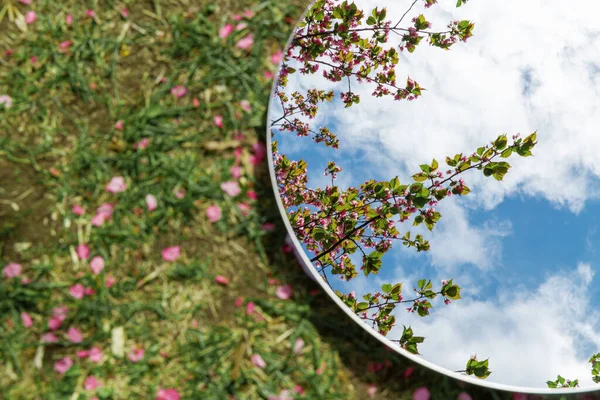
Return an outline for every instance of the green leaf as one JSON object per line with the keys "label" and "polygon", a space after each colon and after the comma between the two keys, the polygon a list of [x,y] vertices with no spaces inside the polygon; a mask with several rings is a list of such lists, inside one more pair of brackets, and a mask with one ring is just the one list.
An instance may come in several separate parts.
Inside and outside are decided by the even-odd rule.
{"label": "green leaf", "polygon": [[502,150],[506,147],[507,143],[507,139],[506,135],[502,135],[498,137],[494,143],[495,147],[496,145],[497,150]]}
{"label": "green leaf", "polygon": [[369,306],[369,304],[365,302],[361,302],[356,305],[358,311],[362,311],[368,308]]}
{"label": "green leaf", "polygon": [[389,294],[392,289],[392,285],[388,283],[386,283],[382,285],[382,291],[387,294],[388,292]]}
{"label": "green leaf", "polygon": [[502,158],[509,158],[512,153],[513,149],[514,148],[510,147],[506,149],[500,154],[501,159]]}

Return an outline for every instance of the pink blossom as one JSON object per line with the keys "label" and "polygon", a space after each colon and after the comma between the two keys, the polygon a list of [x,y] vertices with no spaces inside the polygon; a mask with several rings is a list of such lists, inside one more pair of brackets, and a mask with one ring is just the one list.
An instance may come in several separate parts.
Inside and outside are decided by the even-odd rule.
{"label": "pink blossom", "polygon": [[287,284],[286,285],[280,286],[277,288],[276,292],[276,296],[280,299],[285,300],[289,299],[292,295],[292,289],[291,285]]}
{"label": "pink blossom", "polygon": [[279,50],[272,54],[272,55],[270,60],[272,64],[277,65],[283,60],[283,56],[284,56],[283,52],[280,50]]}
{"label": "pink blossom", "polygon": [[77,215],[79,216],[83,214],[84,214],[84,210],[80,205],[76,204],[72,206],[72,212]]}
{"label": "pink blossom", "polygon": [[264,145],[260,143],[255,143],[252,147],[254,153],[254,157],[255,159],[253,163],[255,166],[260,164],[265,158],[267,153]]}
{"label": "pink blossom", "polygon": [[294,391],[299,394],[303,396],[305,393],[304,389],[299,385],[297,385],[294,387]]}
{"label": "pink blossom", "polygon": [[227,182],[223,182],[220,186],[223,191],[227,194],[232,197],[234,197],[240,194],[241,190],[238,183],[234,181],[228,181]]}
{"label": "pink blossom", "polygon": [[100,348],[94,347],[89,350],[89,360],[96,363],[100,362],[102,358],[103,354],[102,350]]}
{"label": "pink blossom", "polygon": [[54,363],[54,368],[57,372],[61,374],[65,374],[71,367],[73,365],[73,361],[68,357],[64,357],[64,358]]}
{"label": "pink blossom", "polygon": [[69,40],[70,41],[64,41],[59,44],[59,46],[60,50],[64,51],[68,49],[68,48],[72,46],[73,42]]}
{"label": "pink blossom", "polygon": [[273,231],[275,228],[275,224],[269,222],[265,222],[261,227],[262,230],[267,231]]}
{"label": "pink blossom", "polygon": [[83,341],[83,337],[81,333],[78,329],[74,327],[70,327],[67,332],[67,336],[68,340],[72,343],[80,343]]}
{"label": "pink blossom", "polygon": [[31,64],[35,64],[37,61],[37,56],[33,56],[31,57],[30,58],[30,62]]}
{"label": "pink blossom", "polygon": [[121,11],[121,16],[124,18],[128,18],[129,14],[129,12],[127,8],[122,8]]}
{"label": "pink blossom", "polygon": [[519,393],[513,393],[512,400],[528,400],[528,396],[527,394]]}
{"label": "pink blossom", "polygon": [[155,196],[151,194],[148,194],[145,198],[146,205],[148,210],[151,211],[152,211],[156,210],[157,206],[157,200]]}
{"label": "pink blossom", "polygon": [[171,89],[171,94],[177,98],[180,98],[186,95],[187,94],[187,90],[184,86],[180,85],[177,85]]}
{"label": "pink blossom", "polygon": [[230,168],[230,172],[232,176],[234,179],[238,179],[241,177],[242,171],[241,167],[236,165],[235,165]]}
{"label": "pink blossom", "polygon": [[248,197],[253,200],[258,200],[258,195],[255,191],[251,190],[250,189],[247,193]]}
{"label": "pink blossom", "polygon": [[272,79],[274,78],[274,74],[270,71],[265,71],[263,75],[264,77],[264,78],[268,79]]}
{"label": "pink blossom", "polygon": [[405,379],[408,379],[414,373],[415,369],[413,367],[409,367],[405,369],[403,375]]}
{"label": "pink blossom", "polygon": [[97,227],[102,225],[105,221],[106,220],[106,216],[103,214],[98,213],[92,218],[91,223],[92,225]]}
{"label": "pink blossom", "polygon": [[98,275],[104,268],[104,259],[100,256],[96,256],[94,257],[93,257],[90,263],[90,267],[94,275]]}
{"label": "pink blossom", "polygon": [[84,297],[84,293],[85,289],[83,285],[79,283],[74,285],[69,289],[70,294],[77,299],[81,299]]}
{"label": "pink blossom", "polygon": [[28,11],[25,15],[25,21],[27,25],[31,24],[35,22],[37,18],[37,13],[36,15],[35,11]]}
{"label": "pink blossom", "polygon": [[377,386],[373,384],[372,384],[368,386],[367,390],[367,394],[368,394],[370,398],[375,398],[377,391]]}
{"label": "pink blossom", "polygon": [[111,275],[107,275],[109,276],[106,276],[105,285],[106,288],[110,288],[111,287],[116,283],[116,279]]}
{"label": "pink blossom", "polygon": [[430,392],[427,387],[420,387],[413,392],[413,400],[429,400],[430,398]]}
{"label": "pink blossom", "polygon": [[249,49],[253,44],[254,42],[254,38],[253,34],[248,34],[243,38],[238,41],[236,45],[239,48],[245,50]]}
{"label": "pink blossom", "polygon": [[240,100],[240,105],[243,110],[247,112],[251,112],[252,108],[248,100],[242,100],[241,102]]}
{"label": "pink blossom", "polygon": [[71,26],[73,22],[73,18],[72,14],[67,14],[65,17],[65,23],[69,26]]}
{"label": "pink blossom", "polygon": [[76,352],[77,357],[82,358],[90,357],[89,356],[89,350],[81,350]]}
{"label": "pink blossom", "polygon": [[22,312],[21,315],[22,322],[26,329],[32,326],[33,322],[31,316],[26,312]]}
{"label": "pink blossom", "polygon": [[87,9],[85,13],[86,16],[90,18],[95,18],[96,14],[94,13],[96,12],[90,9]]}
{"label": "pink blossom", "polygon": [[111,178],[111,179],[106,187],[106,191],[113,193],[118,193],[124,191],[127,187],[124,178],[120,176],[118,176]]}
{"label": "pink blossom", "polygon": [[176,260],[180,255],[180,247],[178,246],[174,246],[166,248],[162,251],[162,256],[164,260],[171,262]]}
{"label": "pink blossom", "polygon": [[180,400],[180,396],[179,392],[175,389],[171,388],[167,389],[159,389],[156,396],[155,400]]}
{"label": "pink blossom", "polygon": [[128,356],[128,359],[133,362],[137,362],[143,359],[145,353],[144,349],[137,347],[132,349]]}
{"label": "pink blossom", "polygon": [[214,223],[220,220],[222,216],[221,208],[216,205],[212,205],[208,207],[206,211],[206,215],[209,220]]}
{"label": "pink blossom", "polygon": [[67,317],[68,308],[64,306],[60,306],[62,307],[54,307],[52,313],[53,313],[53,317],[57,318],[61,321],[64,321]]}
{"label": "pink blossom", "polygon": [[293,397],[291,397],[288,390],[281,390],[279,394],[280,395],[270,395],[268,398],[268,400],[293,400]]}
{"label": "pink blossom", "polygon": [[181,188],[174,188],[173,191],[177,199],[181,199],[184,197],[185,197],[186,192],[185,189]]}
{"label": "pink blossom", "polygon": [[118,130],[122,130],[124,123],[122,120],[118,120],[115,124],[115,129]]}
{"label": "pink blossom", "polygon": [[248,27],[248,24],[246,23],[240,23],[236,25],[235,30],[238,31],[242,30]]}
{"label": "pink blossom", "polygon": [[[48,328],[53,331],[59,329],[62,324],[63,320],[55,316],[53,316],[48,322]],[[77,298],[82,298],[83,296],[83,291],[81,294],[81,295],[82,296]],[[73,294],[73,292],[70,293]]]}
{"label": "pink blossom", "polygon": [[150,140],[149,138],[143,138],[138,142],[133,145],[133,148],[136,149],[143,149],[147,148],[148,144],[149,144]]}
{"label": "pink blossom", "polygon": [[301,351],[304,346],[304,342],[303,339],[299,338],[297,338],[293,349],[295,354],[300,354]]}
{"label": "pink blossom", "polygon": [[223,128],[223,118],[221,115],[217,115],[213,117],[213,121],[216,126],[220,128]]}
{"label": "pink blossom", "polygon": [[253,365],[257,367],[262,369],[266,367],[266,363],[259,354],[253,354],[251,357],[251,361]]}
{"label": "pink blossom", "polygon": [[236,307],[240,307],[243,303],[243,297],[239,296],[236,298],[235,305]]}
{"label": "pink blossom", "polygon": [[223,39],[224,39],[232,33],[234,29],[234,26],[230,24],[225,24],[219,31],[219,37]]}
{"label": "pink blossom", "polygon": [[251,19],[255,14],[252,10],[246,9],[243,13],[243,14],[246,18]]}
{"label": "pink blossom", "polygon": [[254,313],[255,309],[255,303],[253,302],[248,302],[246,306],[246,311],[248,315],[250,315]]}
{"label": "pink blossom", "polygon": [[457,398],[457,400],[472,400],[472,398],[469,394],[465,392],[460,392]]}
{"label": "pink blossom", "polygon": [[193,98],[192,103],[195,108],[198,108],[200,104],[200,102],[198,98]]}
{"label": "pink blossom", "polygon": [[79,259],[86,259],[88,258],[90,254],[90,250],[88,246],[85,244],[81,244],[77,246],[76,250],[77,256],[78,254]]}
{"label": "pink blossom", "polygon": [[6,95],[0,95],[0,105],[5,105],[3,106],[7,109],[11,107],[12,105],[12,99],[10,96]]}
{"label": "pink blossom", "polygon": [[4,277],[9,278],[13,278],[19,276],[21,273],[22,268],[20,264],[10,262],[12,263],[7,264],[3,269],[3,273]]}
{"label": "pink blossom", "polygon": [[229,283],[229,279],[226,277],[221,275],[217,275],[215,278],[215,281],[220,284],[224,285],[228,285]]}
{"label": "pink blossom", "polygon": [[96,292],[93,288],[89,287],[86,287],[84,291],[84,295],[86,296],[90,296],[96,294]]}
{"label": "pink blossom", "polygon": [[19,2],[26,5],[30,5],[31,4],[31,0],[19,0]]}
{"label": "pink blossom", "polygon": [[98,388],[103,386],[103,383],[93,376],[89,376],[85,379],[84,384],[84,389],[90,391],[90,390],[94,390]]}
{"label": "pink blossom", "polygon": [[238,14],[235,14],[231,17],[236,21],[240,21],[242,20],[242,16]]}
{"label": "pink blossom", "polygon": [[58,339],[53,333],[50,332],[43,334],[41,337],[42,342],[47,343],[54,343],[58,342]]}
{"label": "pink blossom", "polygon": [[242,214],[242,215],[247,216],[249,213],[251,209],[250,205],[248,203],[244,202],[241,202],[237,203],[237,205],[240,210]]}

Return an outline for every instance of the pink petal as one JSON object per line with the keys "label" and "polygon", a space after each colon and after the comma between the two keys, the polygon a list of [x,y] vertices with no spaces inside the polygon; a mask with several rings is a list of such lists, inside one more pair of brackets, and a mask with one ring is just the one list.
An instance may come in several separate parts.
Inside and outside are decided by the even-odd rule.
{"label": "pink petal", "polygon": [[94,11],[90,9],[89,9],[85,11],[86,16],[87,16],[91,18],[94,18],[96,15]]}
{"label": "pink petal", "polygon": [[373,384],[372,384],[368,386],[367,390],[367,394],[368,394],[370,398],[375,398],[377,391],[377,386]]}
{"label": "pink petal", "polygon": [[245,111],[247,112],[251,112],[252,109],[250,104],[248,100],[242,100],[240,103],[241,108]]}
{"label": "pink petal", "polygon": [[110,288],[112,286],[116,283],[116,278],[112,277],[114,276],[108,275],[110,276],[106,276],[105,285],[106,288]]}
{"label": "pink petal", "polygon": [[118,120],[115,124],[115,129],[120,130],[122,130],[124,123],[122,120]]}
{"label": "pink petal", "polygon": [[33,323],[32,319],[28,313],[26,312],[22,312],[21,315],[22,322],[25,327],[26,328],[27,328],[31,327]]}
{"label": "pink petal", "polygon": [[460,392],[457,398],[457,400],[472,400],[472,398],[469,394],[465,392]]}
{"label": "pink petal", "polygon": [[227,194],[232,197],[234,197],[240,194],[241,192],[238,182],[232,181],[226,181],[228,182],[223,182],[220,186],[223,191]]}
{"label": "pink petal", "polygon": [[87,287],[86,289],[85,287],[84,294],[86,296],[90,296],[95,294],[96,292],[93,288],[89,287]]}
{"label": "pink petal", "polygon": [[304,346],[304,342],[301,338],[297,338],[294,347],[294,353],[296,354],[300,354],[301,351]]}
{"label": "pink petal", "polygon": [[173,190],[176,198],[179,199],[183,199],[181,198],[185,197],[186,192],[185,189],[181,188],[177,188]]}
{"label": "pink petal", "polygon": [[28,11],[25,15],[25,21],[27,25],[34,23],[37,18],[35,11]]}
{"label": "pink petal", "polygon": [[112,193],[118,193],[124,191],[127,187],[124,178],[120,176],[117,176],[112,178],[106,187],[106,190]]}
{"label": "pink petal", "polygon": [[145,199],[146,205],[149,211],[153,211],[156,210],[157,206],[157,200],[155,196],[150,194],[148,194]]}
{"label": "pink petal", "polygon": [[162,252],[162,256],[164,260],[169,261],[175,261],[180,255],[180,247],[178,246],[172,246],[174,247],[169,247],[164,249]]}
{"label": "pink petal", "polygon": [[187,94],[187,90],[184,86],[180,85],[177,85],[171,89],[171,94],[177,98],[180,98],[186,95]]}
{"label": "pink petal", "polygon": [[73,285],[69,290],[70,294],[77,299],[82,299],[84,296],[85,289],[83,285],[78,283],[78,284]]}
{"label": "pink petal", "polygon": [[155,400],[180,400],[180,396],[179,392],[175,389],[171,388],[167,389],[159,389],[156,396]]}
{"label": "pink petal", "polygon": [[79,343],[83,341],[83,337],[81,333],[77,328],[73,327],[72,327],[68,329],[67,333],[67,337],[70,342],[75,343]]}
{"label": "pink petal", "polygon": [[232,176],[234,179],[238,179],[240,178],[242,174],[242,170],[240,166],[235,166],[235,165],[230,168],[230,172]]}
{"label": "pink petal", "polygon": [[408,379],[414,373],[415,369],[413,367],[409,367],[405,369],[403,375],[405,379]]}
{"label": "pink petal", "polygon": [[243,303],[243,297],[240,296],[236,298],[235,305],[236,307],[240,307]]}
{"label": "pink petal", "polygon": [[248,34],[248,35],[238,41],[236,45],[239,48],[245,50],[249,49],[253,44],[254,42],[254,38],[253,34]]}
{"label": "pink petal", "polygon": [[270,60],[272,64],[277,65],[283,60],[283,52],[280,49],[271,56],[271,60]]}
{"label": "pink petal", "polygon": [[42,342],[47,343],[54,343],[58,342],[58,338],[52,333],[49,332],[44,334],[41,337]]}
{"label": "pink petal", "polygon": [[89,356],[89,350],[81,350],[76,352],[77,357],[81,358],[85,358]]}
{"label": "pink petal", "polygon": [[96,363],[100,362],[102,358],[103,354],[102,350],[96,347],[94,347],[90,349],[89,354],[89,360]]}
{"label": "pink petal", "polygon": [[430,398],[430,393],[427,387],[421,387],[417,389],[416,389],[413,394],[413,400],[429,400]]}
{"label": "pink petal", "polygon": [[238,31],[242,30],[248,27],[248,24],[246,23],[240,23],[236,25],[235,30]]}
{"label": "pink petal", "polygon": [[136,149],[145,149],[148,145],[150,141],[150,139],[146,138],[144,138],[140,140],[140,141],[133,145],[133,148]]}
{"label": "pink petal", "polygon": [[88,258],[90,254],[90,250],[88,246],[85,244],[81,244],[77,246],[76,250],[77,256],[78,254],[79,259],[84,259],[84,260]]}
{"label": "pink petal", "polygon": [[26,5],[30,5],[31,4],[31,0],[19,0],[19,2]]}
{"label": "pink petal", "polygon": [[100,256],[97,256],[93,257],[90,263],[90,268],[91,268],[94,275],[98,275],[104,268],[104,259]]}
{"label": "pink petal", "polygon": [[70,357],[66,357],[62,359],[56,362],[55,361],[54,367],[57,372],[61,374],[63,374],[67,372],[73,364],[73,362]]}
{"label": "pink petal", "polygon": [[256,14],[251,10],[248,9],[244,11],[243,14],[246,18],[250,19]]}
{"label": "pink petal", "polygon": [[250,315],[254,313],[255,309],[255,303],[252,302],[248,302],[246,306],[246,311],[248,315]]}
{"label": "pink petal", "polygon": [[264,78],[268,79],[272,79],[274,78],[274,74],[270,71],[265,71],[263,75],[264,77]]}
{"label": "pink petal", "polygon": [[[48,322],[48,328],[53,331],[59,329],[62,324],[63,321],[59,318],[55,316],[53,316]],[[83,297],[83,293],[82,295],[81,299]]]}
{"label": "pink petal", "polygon": [[92,225],[97,227],[102,225],[105,221],[106,217],[105,214],[99,213],[92,218],[91,223]]}
{"label": "pink petal", "polygon": [[262,368],[266,367],[266,363],[259,354],[253,354],[251,357],[251,361],[253,365],[257,367],[262,369]]}
{"label": "pink petal", "polygon": [[237,203],[237,205],[240,210],[242,214],[242,215],[247,216],[249,213],[251,209],[250,205],[247,203],[244,202],[241,202]]}
{"label": "pink petal", "polygon": [[206,215],[209,220],[214,223],[220,220],[222,216],[222,213],[220,207],[216,205],[212,205],[208,207],[206,211]]}
{"label": "pink petal", "polygon": [[286,285],[280,286],[277,288],[276,292],[276,296],[280,299],[285,300],[289,299],[292,295],[292,289],[291,285],[287,284]]}
{"label": "pink petal", "polygon": [[144,349],[140,348],[135,348],[133,349],[132,349],[128,356],[128,359],[133,362],[137,362],[143,359],[144,357],[145,352]]}
{"label": "pink petal", "polygon": [[192,103],[195,108],[198,108],[200,104],[200,102],[198,98],[193,98]]}
{"label": "pink petal", "polygon": [[80,205],[76,204],[74,206],[73,204],[72,211],[73,213],[79,216],[83,214],[84,214],[84,210]]}
{"label": "pink petal", "polygon": [[121,16],[124,18],[128,18],[129,14],[129,12],[127,8],[123,8],[121,11]]}
{"label": "pink petal", "polygon": [[217,115],[213,117],[213,121],[216,126],[220,128],[223,128],[223,118],[221,115]]}
{"label": "pink petal", "polygon": [[219,37],[223,39],[230,35],[233,31],[234,29],[233,25],[229,24],[225,24],[219,31]]}
{"label": "pink petal", "polygon": [[20,264],[14,263],[10,262],[12,263],[7,264],[3,269],[3,275],[7,278],[13,278],[18,276],[21,274],[22,268]]}
{"label": "pink petal", "polygon": [[261,226],[261,228],[262,230],[267,231],[273,231],[275,228],[275,224],[267,222]]}
{"label": "pink petal", "polygon": [[247,193],[248,197],[253,200],[258,200],[258,195],[255,191],[251,190],[250,189]]}
{"label": "pink petal", "polygon": [[65,23],[69,26],[71,26],[73,22],[73,18],[72,14],[67,14],[65,17]]}
{"label": "pink petal", "polygon": [[85,379],[84,384],[84,389],[89,391],[90,390],[94,390],[98,388],[103,386],[103,383],[93,376],[89,376]]}
{"label": "pink petal", "polygon": [[229,283],[229,279],[226,277],[221,275],[217,275],[215,278],[215,280],[216,282],[224,285],[228,285]]}
{"label": "pink petal", "polygon": [[64,321],[67,317],[68,308],[64,306],[60,306],[62,307],[55,307],[52,312],[54,317],[60,320],[60,321]]}

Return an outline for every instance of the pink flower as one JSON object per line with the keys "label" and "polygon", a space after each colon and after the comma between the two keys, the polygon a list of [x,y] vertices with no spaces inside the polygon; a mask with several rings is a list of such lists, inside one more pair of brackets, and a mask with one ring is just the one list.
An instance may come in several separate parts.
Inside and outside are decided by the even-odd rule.
{"label": "pink flower", "polygon": [[63,374],[64,374],[69,370],[73,363],[71,359],[72,358],[66,357],[54,363],[54,368],[58,373]]}
{"label": "pink flower", "polygon": [[236,204],[240,210],[242,214],[242,215],[247,216],[249,213],[251,209],[249,204],[244,202],[240,202]]}
{"label": "pink flower", "polygon": [[414,373],[415,369],[413,367],[409,367],[405,369],[403,375],[405,379],[408,379]]}
{"label": "pink flower", "polygon": [[148,145],[150,141],[150,139],[148,138],[143,138],[138,142],[133,145],[133,148],[136,149],[145,149]]}
{"label": "pink flower", "polygon": [[250,189],[247,193],[248,197],[253,200],[258,200],[258,195],[255,191],[251,190]]}
{"label": "pink flower", "polygon": [[229,24],[225,24],[219,31],[219,37],[223,39],[224,39],[232,33],[234,29],[233,25]]}
{"label": "pink flower", "polygon": [[291,285],[287,284],[286,285],[280,286],[277,288],[276,292],[276,296],[280,299],[285,300],[289,299],[292,295],[292,289]]}
{"label": "pink flower", "polygon": [[31,4],[31,0],[19,0],[19,2],[26,5],[30,5]]}
{"label": "pink flower", "polygon": [[243,14],[246,18],[250,19],[256,14],[251,10],[248,9],[244,11]]}
{"label": "pink flower", "polygon": [[223,191],[227,194],[232,197],[234,197],[240,194],[241,190],[238,183],[234,181],[226,181],[228,182],[223,182],[220,186]]}
{"label": "pink flower", "polygon": [[304,389],[299,385],[297,385],[294,387],[294,391],[299,394],[302,395],[306,394],[305,393]]}
{"label": "pink flower", "polygon": [[277,50],[271,57],[271,60],[270,60],[272,64],[277,65],[283,60],[283,53],[281,50]]}
{"label": "pink flower", "polygon": [[266,363],[259,354],[253,354],[251,357],[251,361],[253,365],[257,367],[263,369],[265,366],[266,368]]}
{"label": "pink flower", "polygon": [[35,64],[37,61],[37,56],[33,56],[29,58],[31,59],[30,60],[31,64]]}
{"label": "pink flower", "polygon": [[115,129],[120,130],[122,130],[124,123],[122,120],[118,120],[115,124]]}
{"label": "pink flower", "polygon": [[171,388],[167,389],[159,389],[156,396],[155,400],[180,400],[180,396],[179,392],[175,389]]}
{"label": "pink flower", "polygon": [[41,337],[42,342],[47,343],[54,343],[58,342],[58,338],[52,333],[49,332],[44,334]]}
{"label": "pink flower", "polygon": [[[53,331],[59,329],[62,324],[63,321],[60,319],[54,316],[48,322],[48,328]],[[81,298],[83,297],[83,293],[82,291]]]}
{"label": "pink flower", "polygon": [[146,205],[148,210],[151,211],[152,211],[156,210],[157,206],[157,200],[155,196],[150,194],[148,194],[145,198]]}
{"label": "pink flower", "polygon": [[60,320],[61,322],[65,320],[67,317],[68,308],[64,306],[60,306],[62,307],[55,307],[52,312],[54,317]]}
{"label": "pink flower", "polygon": [[472,398],[469,394],[465,392],[460,392],[457,398],[457,400],[472,400]]}
{"label": "pink flower", "polygon": [[64,41],[59,44],[59,46],[60,50],[64,51],[68,49],[68,48],[72,46],[73,42],[69,40],[70,41]]}
{"label": "pink flower", "polygon": [[82,358],[90,357],[89,356],[89,350],[81,350],[76,352],[77,357]]}
{"label": "pink flower", "polygon": [[254,313],[255,309],[255,303],[253,302],[248,302],[246,306],[246,311],[248,315],[250,315]]}
{"label": "pink flower", "polygon": [[67,332],[67,336],[68,340],[72,343],[80,343],[83,341],[83,337],[81,333],[78,329],[74,327],[70,327]]}
{"label": "pink flower", "polygon": [[26,312],[22,312],[21,315],[22,322],[26,329],[32,326],[33,322],[31,316]]}
{"label": "pink flower", "polygon": [[96,347],[94,347],[89,350],[89,360],[96,363],[100,362],[102,358],[103,354],[102,350]]}
{"label": "pink flower", "polygon": [[35,11],[28,11],[25,15],[25,21],[27,25],[34,23],[37,18]]}
{"label": "pink flower", "polygon": [[377,391],[377,386],[373,384],[372,384],[368,386],[367,391],[368,394],[370,398],[375,398]]}
{"label": "pink flower", "polygon": [[90,263],[90,268],[91,268],[94,275],[98,275],[104,268],[104,259],[100,256],[97,256],[93,257]]}
{"label": "pink flower", "polygon": [[240,307],[243,303],[243,297],[240,296],[236,298],[235,305],[236,307]]}
{"label": "pink flower", "polygon": [[527,394],[519,393],[513,393],[512,399],[515,400],[526,400],[528,399],[528,395]]}
{"label": "pink flower", "polygon": [[85,379],[84,384],[84,389],[89,391],[90,390],[94,390],[98,388],[103,386],[103,383],[93,376],[89,376]]}
{"label": "pink flower", "polygon": [[180,255],[180,247],[178,246],[174,246],[166,248],[162,251],[162,256],[164,260],[171,262],[176,260]]}
{"label": "pink flower", "polygon": [[92,218],[91,223],[92,225],[97,227],[102,225],[105,221],[106,217],[104,214],[97,214]]}
{"label": "pink flower", "polygon": [[267,153],[264,145],[260,143],[255,143],[252,147],[254,154],[254,162],[251,158],[251,161],[253,161],[253,165],[259,165],[265,158]]}
{"label": "pink flower", "polygon": [[171,89],[171,94],[177,98],[180,98],[186,95],[187,94],[187,90],[184,86],[180,85],[177,85]]}
{"label": "pink flower", "polygon": [[241,108],[245,111],[247,112],[251,112],[252,109],[250,104],[248,100],[242,100],[240,103]]}
{"label": "pink flower", "polygon": [[215,117],[214,115],[213,121],[216,126],[220,128],[223,128],[223,119],[221,115],[216,115]]}
{"label": "pink flower", "polygon": [[300,354],[301,351],[304,346],[304,342],[301,338],[297,338],[294,347],[294,353],[296,354]]}
{"label": "pink flower", "polygon": [[238,14],[235,14],[231,17],[236,21],[240,21],[242,20],[242,16]]}
{"label": "pink flower", "polygon": [[121,16],[124,18],[128,18],[129,14],[129,12],[127,8],[123,8],[122,10],[121,8]]}
{"label": "pink flower", "polygon": [[69,290],[70,294],[77,299],[81,299],[84,297],[84,293],[85,289],[83,285],[78,283],[78,284],[73,285]]}
{"label": "pink flower", "polygon": [[5,105],[3,106],[7,109],[11,107],[12,105],[12,99],[10,96],[6,95],[0,95],[0,105]]}
{"label": "pink flower", "polygon": [[207,218],[212,222],[215,223],[220,220],[222,216],[222,212],[220,207],[216,205],[212,205],[207,208],[206,213]]}
{"label": "pink flower", "polygon": [[226,277],[221,275],[217,275],[215,278],[215,281],[220,284],[224,285],[228,285],[229,283],[229,279]]}
{"label": "pink flower", "polygon": [[107,277],[106,275],[105,286],[106,288],[110,288],[111,287],[116,283],[116,279],[113,276],[109,275]]}
{"label": "pink flower", "polygon": [[230,173],[231,173],[233,178],[235,179],[239,179],[241,177],[242,171],[241,167],[235,165],[230,168]]}
{"label": "pink flower", "polygon": [[65,23],[69,26],[71,26],[73,22],[73,18],[72,14],[67,14],[65,17]]}
{"label": "pink flower", "polygon": [[186,192],[185,189],[181,188],[174,188],[173,191],[174,194],[177,199],[181,199],[184,197],[185,197]]}
{"label": "pink flower", "polygon": [[252,39],[254,38],[253,34],[248,34],[243,38],[238,41],[236,45],[239,48],[245,50],[249,49],[253,44],[254,40]]}
{"label": "pink flower", "polygon": [[111,179],[106,187],[106,191],[113,193],[118,193],[124,191],[127,187],[124,178],[120,176],[118,176],[111,178]]}
{"label": "pink flower", "polygon": [[91,18],[95,18],[96,15],[94,11],[90,9],[87,9],[85,13],[87,17]]}
{"label": "pink flower", "polygon": [[128,359],[133,362],[137,362],[143,359],[145,353],[144,349],[137,347],[132,349],[128,356]]}
{"label": "pink flower", "polygon": [[293,400],[293,397],[291,397],[288,390],[281,390],[279,394],[280,395],[270,395],[268,398],[268,400]]}
{"label": "pink flower", "polygon": [[263,75],[264,77],[264,78],[268,79],[272,79],[274,78],[274,74],[270,71],[265,71]]}
{"label": "pink flower", "polygon": [[76,250],[77,256],[78,254],[79,259],[86,259],[88,258],[90,254],[90,250],[88,246],[85,244],[81,244],[77,246]]}
{"label": "pink flower", "polygon": [[261,228],[262,230],[267,231],[273,231],[275,228],[275,224],[267,222],[261,226]]}
{"label": "pink flower", "polygon": [[430,392],[427,387],[420,387],[413,392],[413,400],[429,400],[430,398]]}
{"label": "pink flower", "polygon": [[84,214],[84,210],[80,205],[76,204],[74,206],[73,204],[72,211],[73,213],[79,216],[83,214]]}
{"label": "pink flower", "polygon": [[13,278],[19,276],[21,273],[22,268],[20,264],[14,263],[8,263],[3,269],[3,273],[4,277],[9,278]]}
{"label": "pink flower", "polygon": [[238,31],[242,30],[246,28],[247,28],[248,24],[246,23],[240,23],[236,25],[235,30]]}

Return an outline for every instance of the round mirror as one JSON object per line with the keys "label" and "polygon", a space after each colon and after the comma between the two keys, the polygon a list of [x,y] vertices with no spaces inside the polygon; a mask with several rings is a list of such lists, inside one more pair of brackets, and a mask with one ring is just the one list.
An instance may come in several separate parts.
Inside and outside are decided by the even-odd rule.
{"label": "round mirror", "polygon": [[300,256],[312,274],[343,309],[385,343],[419,363],[462,380],[513,391],[537,393],[597,390],[600,379],[600,334],[597,269],[600,156],[600,30],[596,17],[600,7],[590,0],[583,1],[381,0],[320,0],[312,4],[290,40],[275,83],[268,116],[268,134],[271,145],[271,170],[281,209]]}

